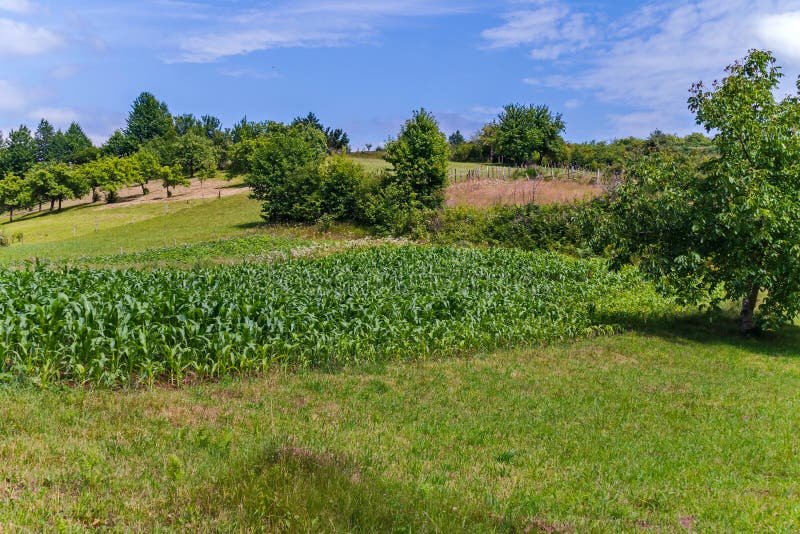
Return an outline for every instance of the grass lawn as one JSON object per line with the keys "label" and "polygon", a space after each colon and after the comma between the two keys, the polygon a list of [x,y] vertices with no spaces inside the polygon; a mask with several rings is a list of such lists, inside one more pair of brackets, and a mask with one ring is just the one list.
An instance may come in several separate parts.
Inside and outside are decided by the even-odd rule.
{"label": "grass lawn", "polygon": [[187,529],[201,531],[262,530],[296,532],[337,531],[470,531],[563,532],[797,531],[800,527],[800,461],[797,436],[800,426],[800,331],[795,327],[761,340],[743,340],[724,327],[686,318],[664,328],[527,350],[465,358],[344,370],[337,373],[284,372],[175,389],[109,391],[0,389],[0,526],[38,530],[107,528],[117,530]]}
{"label": "grass lawn", "polygon": [[[88,258],[140,252],[145,250],[171,248],[257,234],[269,235],[287,241],[280,246],[289,249],[288,240],[299,238],[298,247],[307,245],[303,240],[323,240],[362,237],[365,233],[346,226],[335,227],[332,232],[321,235],[311,227],[264,225],[260,215],[260,203],[242,194],[218,199],[168,203],[168,211],[165,203],[139,204],[135,206],[108,209],[101,206],[83,206],[44,216],[25,219],[0,227],[8,236],[20,231],[26,232],[25,244],[15,244],[0,251],[0,264],[34,258],[72,260],[82,257]],[[91,230],[72,238],[72,226],[81,222],[92,225]],[[39,242],[29,243],[27,235],[40,236]],[[94,217],[100,221],[100,230],[93,231]],[[210,259],[209,251],[204,249],[199,259]],[[63,228],[70,228],[65,236]]]}
{"label": "grass lawn", "polygon": [[[364,167],[369,172],[373,172],[391,168],[390,164],[380,157],[371,155],[370,156],[360,155],[351,155],[351,159]],[[488,165],[484,163],[458,162],[449,161],[448,164],[448,170],[457,170],[465,172],[470,170],[474,170],[480,168],[484,168]]]}

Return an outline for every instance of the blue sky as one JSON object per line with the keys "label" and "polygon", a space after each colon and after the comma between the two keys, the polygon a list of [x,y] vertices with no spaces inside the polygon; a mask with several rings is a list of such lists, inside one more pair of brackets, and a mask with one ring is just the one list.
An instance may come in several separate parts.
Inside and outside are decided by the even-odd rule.
{"label": "blue sky", "polygon": [[123,124],[132,99],[146,89],[167,102],[173,113],[215,114],[228,126],[242,117],[285,121],[313,110],[324,123],[347,129],[355,146],[381,142],[396,131],[413,109],[424,107],[434,112],[447,133],[459,128],[468,135],[496,115],[502,105],[511,102],[545,104],[564,115],[569,140],[609,139],[630,135],[644,136],[656,128],[681,134],[696,130],[686,106],[687,90],[693,81],[720,78],[724,66],[754,47],[773,49],[791,82],[800,70],[800,0],[576,1],[393,0],[362,2],[347,0],[148,0],[103,2],[95,0],[0,0],[0,131],[25,123],[34,126],[42,116],[61,127],[76,119],[97,143]]}

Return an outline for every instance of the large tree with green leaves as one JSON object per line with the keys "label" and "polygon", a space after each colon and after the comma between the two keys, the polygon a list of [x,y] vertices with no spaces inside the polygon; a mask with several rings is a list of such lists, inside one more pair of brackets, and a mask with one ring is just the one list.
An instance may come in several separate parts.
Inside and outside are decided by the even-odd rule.
{"label": "large tree with green leaves", "polygon": [[0,179],[0,209],[8,211],[9,215],[9,222],[13,222],[14,210],[28,206],[32,201],[30,188],[24,178],[13,173],[9,173],[4,177]]}
{"label": "large tree with green leaves", "polygon": [[447,177],[447,170],[450,147],[445,135],[440,129],[435,117],[424,109],[413,112],[412,118],[406,121],[396,139],[387,145],[385,159],[394,166],[391,182],[398,187],[407,191],[409,200],[418,202],[426,208],[436,209],[442,206],[444,201],[444,189]]}
{"label": "large tree with green leaves", "polygon": [[55,151],[54,141],[56,137],[56,133],[55,129],[50,122],[45,119],[41,119],[34,135],[35,142],[37,147],[36,152],[36,158],[38,162],[47,162],[53,160]]}
{"label": "large tree with green leaves", "polygon": [[319,168],[326,155],[327,149],[325,136],[321,130],[304,122],[299,122],[292,126],[273,124],[268,134],[253,141],[252,150],[249,160],[251,169],[246,182],[252,189],[252,196],[262,201],[262,217],[269,221],[304,221],[313,220],[321,214],[320,177]]}
{"label": "large tree with green leaves", "polygon": [[190,131],[176,140],[174,151],[175,157],[175,161],[183,170],[184,174],[190,178],[194,178],[198,174],[202,179],[213,174],[217,167],[217,154],[212,141],[206,136]]}
{"label": "large tree with green leaves", "polygon": [[133,104],[127,120],[125,134],[138,145],[142,144],[152,139],[166,135],[174,128],[173,120],[166,103],[158,101],[155,96],[147,92],[143,92],[136,99]]}
{"label": "large tree with green leaves", "polygon": [[494,133],[494,140],[496,147],[496,154],[504,158],[506,162],[514,164],[541,163],[543,159],[558,160],[564,149],[564,143],[561,134],[564,130],[565,125],[560,114],[553,114],[547,106],[522,105],[512,104],[506,106],[499,115]]}
{"label": "large tree with green leaves", "polygon": [[698,123],[714,134],[715,155],[705,163],[663,151],[641,161],[630,171],[628,179],[617,189],[611,208],[612,252],[617,263],[632,260],[666,292],[676,294],[683,302],[716,304],[727,298],[741,303],[740,328],[747,333],[758,326],[754,317],[760,296],[764,297],[757,314],[769,324],[792,319],[800,312],[800,112],[800,82],[797,94],[776,101],[775,94],[782,75],[771,52],[752,50],[747,57],[727,67],[727,76],[707,89],[701,82],[692,87],[689,105]]}
{"label": "large tree with green leaves", "polygon": [[36,164],[37,156],[37,146],[36,142],[27,126],[22,125],[16,130],[12,130],[9,135],[4,152],[4,165],[5,169],[18,175],[23,175]]}

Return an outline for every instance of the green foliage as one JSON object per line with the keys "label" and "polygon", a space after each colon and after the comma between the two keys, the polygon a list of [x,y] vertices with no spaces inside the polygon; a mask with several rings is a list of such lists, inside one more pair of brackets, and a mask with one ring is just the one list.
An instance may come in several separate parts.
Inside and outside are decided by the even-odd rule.
{"label": "green foliage", "polygon": [[448,141],[452,148],[454,149],[459,146],[466,142],[464,135],[459,131],[461,130],[457,130],[448,137]]}
{"label": "green foliage", "polygon": [[14,210],[30,205],[32,202],[31,189],[25,179],[15,174],[9,173],[0,180],[0,211],[8,211],[9,215],[9,221],[13,221]]}
{"label": "green foliage", "polygon": [[511,104],[506,106],[498,118],[495,132],[496,154],[504,158],[506,162],[514,164],[540,163],[545,159],[552,161],[560,161],[564,150],[564,144],[561,134],[565,127],[564,123],[560,114],[553,114],[547,106],[540,106]]}
{"label": "green foliage", "polygon": [[151,93],[143,92],[134,101],[127,119],[125,134],[134,144],[134,146],[138,146],[152,139],[165,136],[173,130],[173,120],[166,103],[158,101]]}
{"label": "green foliage", "polygon": [[29,171],[36,164],[37,154],[37,144],[30,131],[27,127],[23,125],[16,130],[11,130],[6,144],[4,148],[2,162],[4,170],[18,175],[22,175]]}
{"label": "green foliage", "polygon": [[175,163],[180,166],[186,176],[193,178],[197,175],[202,177],[206,177],[214,173],[217,167],[218,158],[212,142],[209,138],[193,132],[189,132],[179,137],[176,143],[175,152]]}
{"label": "green foliage", "polygon": [[320,171],[321,175],[321,194],[323,201],[323,211],[339,221],[357,221],[360,217],[359,203],[366,177],[364,170],[359,164],[343,156],[335,156],[327,160],[323,165]]}
{"label": "green foliage", "polygon": [[591,201],[566,204],[511,206],[502,206],[486,210],[464,207],[446,209],[436,214],[429,223],[432,241],[443,244],[477,244],[519,248],[525,250],[549,250],[587,256],[591,252],[596,232],[604,224],[606,199],[598,199]]}
{"label": "green foliage", "polygon": [[121,130],[115,130],[101,149],[101,154],[108,156],[124,157],[134,154],[139,146],[135,139],[125,135]]}
{"label": "green foliage", "polygon": [[37,147],[37,151],[36,158],[38,162],[54,161],[54,139],[56,134],[55,129],[47,120],[41,119],[34,135],[34,137]]}
{"label": "green foliage", "polygon": [[62,201],[66,199],[79,198],[85,195],[90,189],[90,184],[84,177],[82,173],[77,172],[65,163],[48,163],[35,166],[26,174],[25,184],[29,189],[30,198],[32,202],[40,202],[44,200],[49,200],[53,210],[55,202],[58,202],[58,207],[60,211]]}
{"label": "green foliage", "polygon": [[325,157],[326,151],[325,136],[319,129],[302,124],[292,126],[275,125],[268,135],[259,139],[254,146],[250,159],[251,171],[245,182],[252,188],[252,197],[263,201],[262,214],[263,218],[269,221],[313,221],[321,214],[322,202],[320,191],[321,179],[319,167]]}
{"label": "green foliage", "polygon": [[112,385],[169,377],[179,379],[189,373],[212,377],[239,370],[266,368],[278,360],[301,365],[337,365],[394,358],[419,358],[513,345],[527,345],[582,335],[593,328],[592,307],[607,294],[637,283],[633,276],[609,273],[601,262],[574,260],[554,255],[501,249],[473,250],[405,246],[363,249],[312,261],[296,260],[274,265],[249,265],[188,271],[172,270],[137,271],[133,270],[93,271],[73,269],[0,272],[0,375],[33,380],[42,385],[63,381]]}
{"label": "green foliage", "polygon": [[437,122],[432,114],[421,108],[403,125],[397,139],[387,145],[385,158],[393,167],[393,173],[388,176],[389,181],[386,185],[394,185],[406,199],[404,203],[412,206],[417,203],[425,208],[436,209],[442,206],[444,201],[444,188],[447,176],[447,163],[449,155],[449,145]]}
{"label": "green foliage", "polygon": [[770,52],[751,51],[747,58],[727,67],[727,77],[707,91],[700,82],[693,87],[689,104],[699,123],[715,133],[716,157],[700,165],[690,159],[662,152],[641,161],[617,191],[612,210],[611,251],[617,263],[633,260],[663,291],[677,294],[684,302],[716,304],[723,298],[742,301],[742,330],[753,329],[752,316],[759,290],[766,293],[760,312],[768,323],[793,319],[800,310],[800,139],[794,131],[800,120],[800,100],[794,95],[777,102],[774,97],[781,75]]}
{"label": "green foliage", "polygon": [[181,167],[176,165],[171,167],[167,166],[160,166],[154,176],[154,178],[162,182],[162,186],[166,189],[168,197],[172,197],[174,188],[182,186],[187,188],[190,184],[190,181],[183,175]]}

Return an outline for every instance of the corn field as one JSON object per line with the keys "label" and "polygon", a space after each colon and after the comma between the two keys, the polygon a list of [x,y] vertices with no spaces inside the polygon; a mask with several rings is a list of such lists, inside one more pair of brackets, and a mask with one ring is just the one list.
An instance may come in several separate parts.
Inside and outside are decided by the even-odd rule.
{"label": "corn field", "polygon": [[183,380],[190,376],[215,377],[231,372],[266,369],[278,363],[296,366],[340,366],[393,358],[421,358],[576,337],[593,326],[591,309],[605,295],[632,285],[623,275],[609,273],[602,262],[571,259],[553,254],[502,249],[486,250],[424,247],[407,245],[355,250],[319,259],[298,259],[272,264],[250,264],[193,269],[101,270],[71,268],[0,271],[0,381],[31,383],[44,386],[59,383],[111,386]]}

